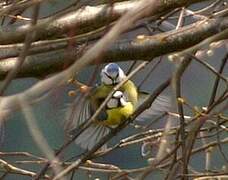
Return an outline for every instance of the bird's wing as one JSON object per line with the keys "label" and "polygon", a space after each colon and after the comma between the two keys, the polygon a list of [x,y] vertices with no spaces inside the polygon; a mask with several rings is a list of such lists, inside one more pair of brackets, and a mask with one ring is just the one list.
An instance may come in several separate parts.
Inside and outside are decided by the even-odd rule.
{"label": "bird's wing", "polygon": [[79,95],[75,98],[74,102],[69,105],[68,105],[65,122],[64,122],[65,124],[64,125],[65,129],[67,132],[79,127],[81,125],[87,120],[91,117],[94,111],[91,104],[89,97],[84,95]]}
{"label": "bird's wing", "polygon": [[[149,118],[152,116],[156,115],[160,115],[171,110],[171,98],[169,96],[163,95],[159,95],[152,104],[152,105],[135,119],[141,121]],[[139,95],[137,106],[138,107],[148,98],[149,94],[144,92],[140,92]]]}
{"label": "bird's wing", "polygon": [[[102,125],[103,124],[96,123],[92,123],[88,128],[83,131],[75,141],[75,143],[84,149],[89,150],[93,148],[95,144],[97,144],[105,135],[109,133],[110,129],[109,128]],[[82,103],[84,105],[80,105],[80,108],[78,109],[74,112],[72,113],[76,116],[73,117],[73,127],[75,128],[68,129],[68,133],[71,137],[74,136],[85,123],[87,121],[90,119],[94,112],[91,106],[89,99],[84,99]],[[105,111],[101,111],[97,117],[95,118],[101,121],[107,119],[107,115]],[[107,145],[103,145],[101,148],[101,150],[105,150],[107,147]]]}
{"label": "bird's wing", "polygon": [[[95,112],[97,107],[91,102],[91,96],[87,96],[80,94],[75,99],[73,103],[68,106],[68,111],[66,117],[65,126],[65,130],[70,137],[74,136],[85,124],[91,117],[94,113]],[[79,145],[81,148],[89,150],[102,139],[102,137],[106,135],[110,131],[109,128],[102,126],[104,125],[93,123],[79,135],[75,141],[75,143]],[[105,110],[102,110],[98,115],[96,118],[97,120],[102,121],[107,119],[107,114]],[[108,145],[105,145],[101,148],[104,150],[107,146]],[[95,87],[94,92],[96,89]],[[89,94],[92,95],[94,94]]]}
{"label": "bird's wing", "polygon": [[[93,123],[84,131],[79,136],[75,141],[75,143],[81,147],[81,148],[85,149],[90,150],[106,135],[110,132],[110,128],[104,126],[100,124]],[[102,146],[101,150],[105,150],[107,147],[107,145],[106,144]]]}

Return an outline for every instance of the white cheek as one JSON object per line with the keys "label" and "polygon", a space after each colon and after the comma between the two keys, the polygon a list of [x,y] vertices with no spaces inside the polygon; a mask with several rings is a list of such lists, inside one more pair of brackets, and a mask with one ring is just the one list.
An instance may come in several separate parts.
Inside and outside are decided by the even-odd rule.
{"label": "white cheek", "polygon": [[110,99],[107,104],[108,108],[114,108],[118,106],[118,101],[117,103],[116,99]]}
{"label": "white cheek", "polygon": [[120,100],[122,106],[126,106],[127,104],[127,103],[122,97]]}
{"label": "white cheek", "polygon": [[112,84],[112,80],[104,75],[101,77],[101,82],[105,84],[110,85]]}
{"label": "white cheek", "polygon": [[113,97],[118,98],[122,97],[120,96],[124,94],[120,91],[116,91],[113,95]]}
{"label": "white cheek", "polygon": [[119,74],[118,78],[117,78],[119,82],[123,81],[126,77],[125,73],[121,70],[123,69],[119,69]]}

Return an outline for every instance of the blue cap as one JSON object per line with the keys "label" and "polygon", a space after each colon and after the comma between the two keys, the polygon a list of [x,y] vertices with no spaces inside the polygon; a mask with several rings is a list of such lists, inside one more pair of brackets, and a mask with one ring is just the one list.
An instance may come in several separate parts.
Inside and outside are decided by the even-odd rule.
{"label": "blue cap", "polygon": [[119,72],[119,68],[118,64],[114,63],[111,63],[107,65],[107,73],[110,74],[118,74]]}

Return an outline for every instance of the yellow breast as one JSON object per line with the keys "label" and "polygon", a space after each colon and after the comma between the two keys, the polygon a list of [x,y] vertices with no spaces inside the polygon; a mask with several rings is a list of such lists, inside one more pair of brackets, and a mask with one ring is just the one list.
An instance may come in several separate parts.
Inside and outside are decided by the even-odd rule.
{"label": "yellow breast", "polygon": [[[100,85],[100,86],[96,88],[96,90],[92,93],[91,98],[93,105],[94,103],[97,109],[100,105],[108,95],[113,89],[113,86],[111,85]],[[120,91],[126,93],[129,102],[130,102],[134,105],[134,109],[137,106],[138,96],[137,88],[132,81],[128,80],[120,89]]]}
{"label": "yellow breast", "polygon": [[134,109],[132,103],[128,102],[126,106],[107,110],[108,117],[107,120],[103,121],[104,125],[108,126],[112,126],[119,125],[122,121],[126,120],[129,116],[133,114]]}

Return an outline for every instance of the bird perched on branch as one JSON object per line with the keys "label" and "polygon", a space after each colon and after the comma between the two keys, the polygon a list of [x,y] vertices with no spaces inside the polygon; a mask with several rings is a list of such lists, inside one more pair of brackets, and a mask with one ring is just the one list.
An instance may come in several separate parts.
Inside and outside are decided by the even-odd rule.
{"label": "bird perched on branch", "polygon": [[[101,112],[97,118],[99,123],[95,123],[87,129],[77,138],[76,143],[80,145],[83,149],[91,149],[97,140],[102,138],[106,134],[108,133],[110,129],[106,127],[116,126],[126,118],[131,115],[134,111],[146,98],[149,95],[139,91],[135,85],[131,80],[126,80],[126,82],[114,93],[112,97],[108,102],[104,111]],[[78,104],[76,108],[70,108],[70,113],[68,113],[65,129],[68,131],[73,132],[92,116],[94,112],[98,109],[101,104],[110,93],[113,89],[115,85],[125,80],[126,76],[122,69],[115,63],[108,63],[102,70],[100,76],[101,80],[101,84],[94,88],[90,89],[90,92],[83,97],[81,96],[77,97],[75,101]],[[138,119],[139,121],[145,117],[158,114],[169,106],[169,99],[160,96],[154,103],[147,111],[143,116],[139,116]],[[112,116],[112,112],[117,115]],[[121,115],[121,117],[118,121],[118,119]],[[125,104],[127,105],[125,108]]]}
{"label": "bird perched on branch", "polygon": [[[127,78],[124,72],[119,66],[118,64],[114,63],[108,63],[102,70],[100,75],[102,84],[96,88],[97,89],[93,92],[94,102],[99,106],[107,96],[112,90],[114,86],[121,82]],[[134,82],[128,79],[120,88],[120,90],[125,93],[124,94],[127,98],[128,101],[132,102],[134,109],[135,109],[143,103],[145,99],[149,96],[149,94],[145,92],[139,90],[134,83]],[[159,95],[153,103],[152,106],[148,109],[141,115],[137,117],[137,120],[142,120],[153,115],[157,115],[169,110],[171,106],[170,97],[163,95]]]}

